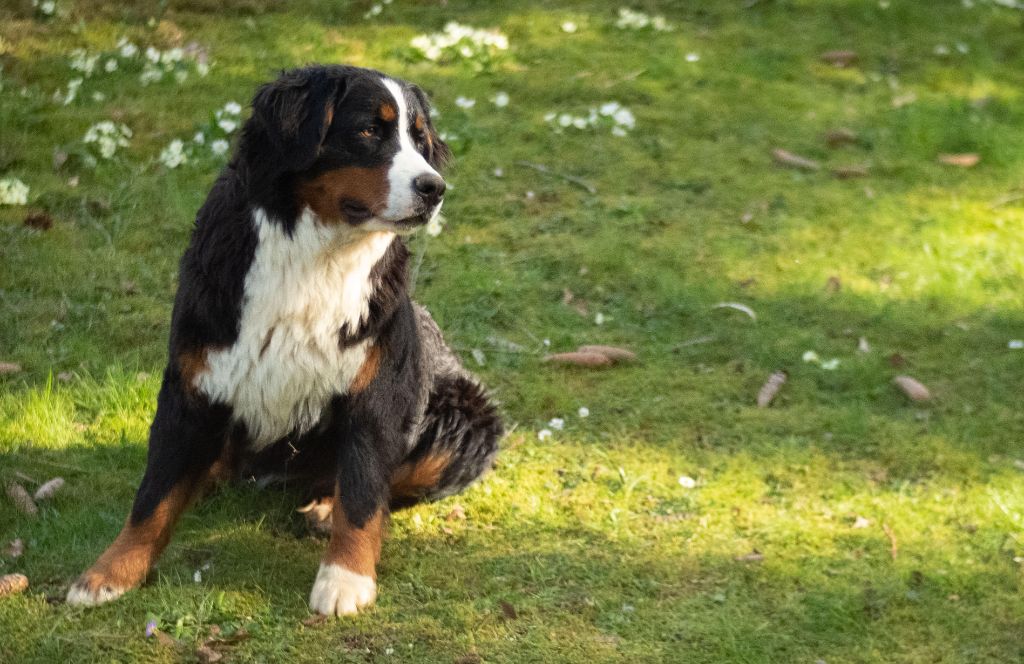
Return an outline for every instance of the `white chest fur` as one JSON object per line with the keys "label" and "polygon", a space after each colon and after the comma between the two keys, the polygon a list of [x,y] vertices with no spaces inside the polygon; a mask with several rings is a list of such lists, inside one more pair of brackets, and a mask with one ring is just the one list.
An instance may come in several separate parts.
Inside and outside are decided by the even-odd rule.
{"label": "white chest fur", "polygon": [[363,232],[321,224],[309,209],[301,216],[290,236],[261,210],[254,211],[253,222],[259,238],[254,258],[245,279],[239,335],[233,346],[207,353],[208,370],[199,375],[196,386],[212,400],[232,406],[235,418],[246,425],[254,447],[261,448],[293,432],[309,431],[319,420],[330,398],[346,391],[365,360],[369,340],[342,350],[339,333],[343,328],[353,333],[367,316],[374,287],[369,274],[395,237],[387,232]]}

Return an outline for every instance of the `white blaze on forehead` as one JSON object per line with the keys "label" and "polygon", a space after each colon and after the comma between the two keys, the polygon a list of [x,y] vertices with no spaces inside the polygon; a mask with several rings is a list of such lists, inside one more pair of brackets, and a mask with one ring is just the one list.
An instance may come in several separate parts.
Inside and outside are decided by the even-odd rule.
{"label": "white blaze on forehead", "polygon": [[388,207],[381,216],[386,220],[397,221],[407,218],[423,211],[418,209],[418,201],[413,186],[413,180],[420,175],[439,175],[427,162],[413,144],[410,131],[411,115],[402,87],[396,82],[385,77],[382,82],[394,98],[397,111],[399,148],[388,171],[389,187]]}

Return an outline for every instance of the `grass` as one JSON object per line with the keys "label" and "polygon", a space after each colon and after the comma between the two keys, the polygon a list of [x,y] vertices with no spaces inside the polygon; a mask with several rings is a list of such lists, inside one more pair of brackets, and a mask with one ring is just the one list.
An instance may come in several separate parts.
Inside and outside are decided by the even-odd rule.
{"label": "grass", "polygon": [[[172,1],[162,18],[208,48],[215,65],[207,78],[141,87],[130,73],[90,81],[107,99],[58,106],[50,96],[71,77],[66,54],[74,48],[110,49],[120,35],[165,47],[169,25],[146,27],[163,4],[60,0],[63,17],[33,20],[28,2],[0,11],[3,73],[0,97],[0,176],[16,175],[32,187],[30,209],[46,209],[57,222],[46,233],[24,227],[25,208],[0,208],[0,359],[22,363],[25,371],[0,378],[0,476],[66,477],[68,486],[31,521],[0,501],[0,543],[22,537],[27,553],[15,560],[0,556],[0,572],[24,572],[31,591],[0,600],[0,661],[174,661],[188,658],[214,627],[250,635],[223,650],[234,661],[594,662],[1006,662],[1024,659],[1024,477],[1024,416],[1020,397],[1024,355],[1007,344],[1024,336],[1024,142],[1022,14],[990,3],[777,0],[640,3],[676,26],[668,33],[613,28],[616,6],[598,2],[396,2],[371,21],[364,2]],[[84,612],[61,604],[66,587],[119,530],[139,477],[164,354],[178,256],[217,166],[210,164],[164,170],[154,158],[172,138],[187,136],[226,100],[244,100],[277,70],[311,61],[346,62],[379,68],[420,83],[434,95],[443,129],[460,137],[443,235],[414,241],[424,256],[416,292],[469,363],[476,348],[487,357],[479,372],[496,391],[514,429],[495,472],[462,496],[397,514],[382,558],[380,603],[357,618],[309,626],[306,600],[323,543],[304,535],[289,493],[227,487],[188,514],[148,585],[111,605]],[[466,64],[411,62],[403,54],[410,39],[451,19],[507,33],[511,54],[481,74]],[[132,147],[96,168],[53,167],[54,147],[74,144],[92,123],[113,117],[133,128]],[[625,139],[600,131],[555,133],[541,118],[549,111],[576,113],[613,99],[633,109],[638,127]],[[542,364],[545,338],[557,351],[599,341],[633,347],[638,363],[594,372]],[[848,181],[776,167],[768,155],[777,146],[835,165],[869,164],[870,177]],[[889,383],[897,373],[912,373],[936,393],[930,404],[910,404]],[[752,404],[759,385],[780,367],[791,379],[769,410]],[[818,61],[821,51],[855,48],[859,62],[841,70]],[[820,136],[838,125],[856,130],[857,144],[829,150]],[[592,183],[597,193],[516,164],[536,162]],[[941,165],[939,153],[979,153],[972,170]],[[164,646],[142,634],[149,617],[181,644]],[[841,362],[834,372],[800,361],[808,349]],[[541,442],[535,435],[553,416],[566,418],[566,429]],[[713,304],[740,301],[757,311],[757,321]],[[510,106],[497,110],[486,100],[500,89],[510,94]],[[455,107],[457,95],[478,99],[473,110]],[[581,26],[570,36],[558,27],[569,19]],[[457,503],[467,519],[446,520]]]}

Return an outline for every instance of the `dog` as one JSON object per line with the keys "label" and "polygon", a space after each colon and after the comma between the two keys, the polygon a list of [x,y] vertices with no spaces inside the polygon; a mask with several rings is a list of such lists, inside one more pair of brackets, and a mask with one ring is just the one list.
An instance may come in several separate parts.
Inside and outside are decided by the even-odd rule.
{"label": "dog", "polygon": [[201,207],[183,259],[171,321],[169,355],[150,432],[146,469],[125,526],[104,553],[69,589],[67,602],[79,606],[108,602],[141,583],[168,542],[180,513],[213,481],[233,477],[285,477],[308,492],[307,514],[331,532],[310,596],[311,609],[325,615],[350,615],[373,603],[377,596],[376,570],[390,510],[458,493],[492,467],[504,429],[498,410],[485,388],[460,364],[427,311],[411,301],[407,288],[409,252],[402,237],[429,223],[441,210],[446,184],[440,173],[452,154],[432,125],[428,99],[419,87],[366,68],[315,65],[289,71],[257,90],[236,150]]}

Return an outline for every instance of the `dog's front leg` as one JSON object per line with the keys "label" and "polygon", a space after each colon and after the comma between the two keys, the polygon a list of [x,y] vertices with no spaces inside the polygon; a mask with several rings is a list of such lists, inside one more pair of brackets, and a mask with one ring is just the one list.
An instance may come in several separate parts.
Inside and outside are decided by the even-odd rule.
{"label": "dog's front leg", "polygon": [[158,399],[157,410],[150,432],[147,468],[135,498],[131,513],[119,535],[99,558],[70,588],[67,597],[68,604],[94,605],[111,601],[142,582],[169,540],[178,517],[205,485],[224,448],[229,415],[226,408],[209,405],[202,397],[185,391],[181,377],[172,369],[167,369]]}
{"label": "dog's front leg", "polygon": [[393,465],[388,458],[389,447],[394,444],[386,433],[388,425],[381,426],[365,413],[355,412],[342,416],[343,424],[336,433],[339,442],[337,480],[334,497],[331,536],[310,595],[310,605],[313,610],[324,615],[350,615],[373,603],[377,595],[376,568],[388,519],[388,478]]}

